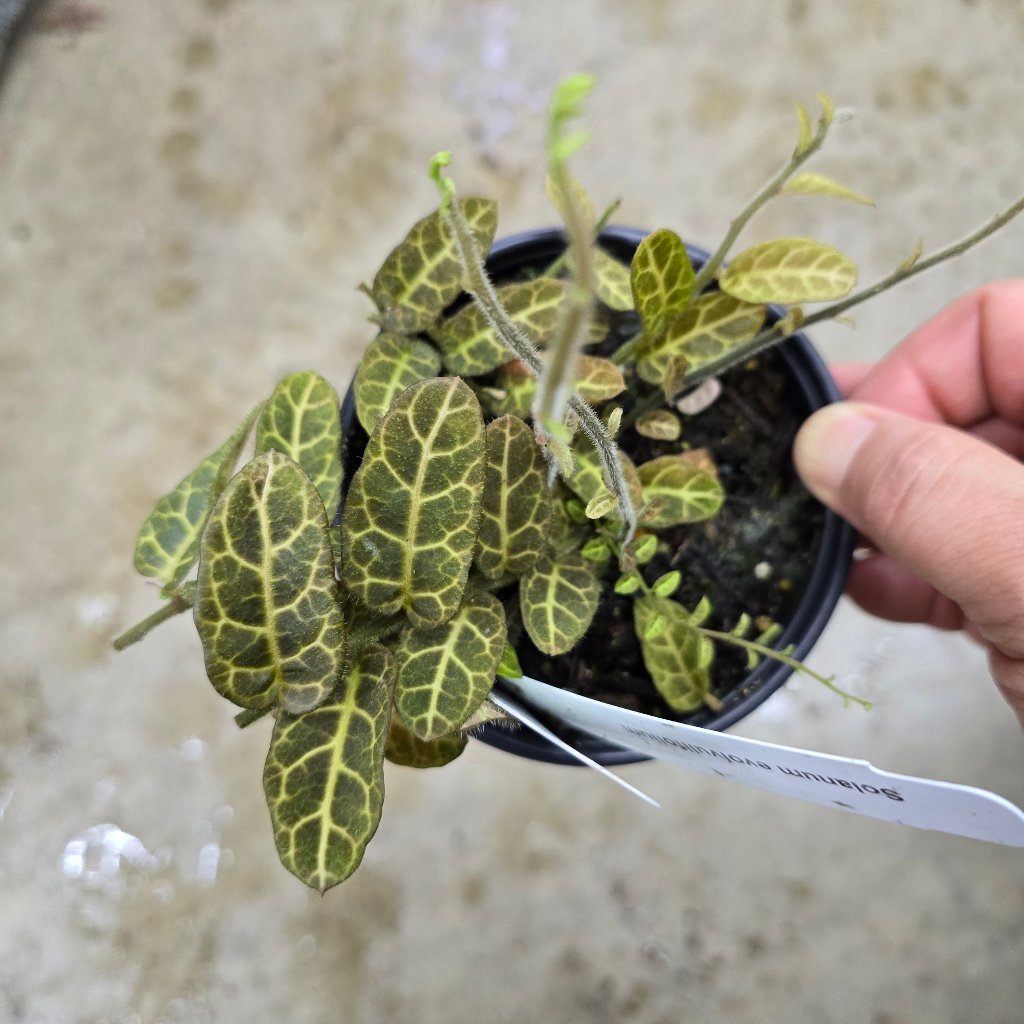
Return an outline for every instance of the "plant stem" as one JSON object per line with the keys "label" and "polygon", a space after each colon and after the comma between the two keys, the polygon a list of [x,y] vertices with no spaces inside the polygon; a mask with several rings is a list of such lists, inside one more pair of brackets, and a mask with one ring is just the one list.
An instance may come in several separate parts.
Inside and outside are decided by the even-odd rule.
{"label": "plant stem", "polygon": [[132,626],[114,640],[113,644],[114,650],[121,651],[142,639],[155,627],[181,613],[191,609],[194,603],[195,587],[194,583],[186,583],[177,591],[170,593],[168,602],[154,613]]}

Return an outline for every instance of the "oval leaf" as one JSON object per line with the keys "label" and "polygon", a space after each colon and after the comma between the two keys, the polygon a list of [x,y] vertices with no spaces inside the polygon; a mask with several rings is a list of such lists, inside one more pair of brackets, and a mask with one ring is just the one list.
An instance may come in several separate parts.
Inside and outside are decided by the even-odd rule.
{"label": "oval leaf", "polygon": [[280,705],[296,714],[322,704],[337,684],[344,655],[344,634],[325,508],[304,470],[286,456],[273,450],[255,458],[234,477],[212,511],[202,538],[194,617],[203,645],[208,676],[219,693],[241,707],[261,710]]}
{"label": "oval leaf", "polygon": [[592,356],[582,355],[577,358],[576,369],[576,390],[585,401],[594,404],[613,398],[625,390],[625,383],[622,372],[610,359]]}
{"label": "oval leaf", "polygon": [[640,521],[646,526],[660,528],[703,521],[716,515],[724,501],[724,492],[717,478],[704,471],[687,459],[677,454],[655,458],[637,468],[646,508],[640,512]]}
{"label": "oval leaf", "polygon": [[740,253],[720,276],[719,281],[722,291],[745,302],[786,304],[839,299],[848,294],[857,281],[857,269],[852,260],[830,245],[806,238],[785,238],[762,243]]}
{"label": "oval leaf", "polygon": [[[375,277],[370,293],[380,311],[383,329],[396,333],[414,334],[429,328],[462,290],[462,270],[454,242],[439,211],[435,211],[415,224],[406,237],[388,256]],[[490,251],[497,225],[497,207],[493,200],[471,197],[459,201],[466,219],[483,255]]]}
{"label": "oval leaf", "polygon": [[282,713],[277,718],[264,771],[264,789],[280,858],[285,867],[306,884],[322,893],[354,873],[379,823],[384,795],[383,761],[391,712],[391,687],[394,671],[390,652],[378,645],[369,645],[362,650],[349,671],[340,698],[299,716]]}
{"label": "oval leaf", "polygon": [[428,343],[413,338],[381,332],[368,347],[361,358],[354,384],[357,415],[360,423],[368,434],[373,432],[379,420],[389,409],[396,396],[414,383],[437,375],[441,367],[441,359],[436,349]]}
{"label": "oval leaf", "polygon": [[764,306],[747,303],[722,293],[717,292],[699,296],[688,310],[670,320],[662,337],[655,340],[646,339],[638,355],[637,371],[641,378],[650,383],[665,386],[669,381],[673,366],[681,360],[687,371],[693,371],[741,346],[755,337],[763,326],[766,314]]}
{"label": "oval leaf", "polygon": [[588,563],[577,553],[567,553],[555,559],[545,558],[522,579],[520,586],[520,604],[523,622],[529,636],[540,651],[550,655],[567,653],[589,628],[600,599],[600,585]]}
{"label": "oval leaf", "polygon": [[521,576],[544,554],[551,511],[546,464],[529,426],[518,417],[505,416],[488,424],[486,431],[487,461],[475,560],[479,570],[492,579],[498,579],[506,575]]}
{"label": "oval leaf", "polygon": [[677,441],[681,434],[681,424],[679,418],[669,410],[657,409],[640,416],[636,421],[635,428],[640,435],[651,439],[665,441]]}
{"label": "oval leaf", "polygon": [[678,712],[693,712],[701,706],[710,687],[710,668],[714,653],[713,645],[694,628],[685,609],[676,602],[662,597],[644,596],[634,602],[634,623],[645,666],[656,688],[668,705]]}
{"label": "oval leaf", "polygon": [[345,584],[361,602],[383,616],[405,611],[414,626],[440,625],[456,613],[462,597],[475,545],[485,458],[484,428],[479,403],[470,388],[458,378],[434,378],[416,383],[399,395],[371,435],[361,464],[352,481],[346,500],[343,528],[344,554],[342,569]]}
{"label": "oval leaf", "polygon": [[[476,303],[471,303],[446,320],[437,334],[437,342],[442,351],[446,367],[451,373],[466,376],[479,376],[490,372],[513,358],[513,354],[498,339],[492,326]],[[554,332],[565,303],[567,284],[553,278],[539,278],[534,280],[506,285],[496,289],[499,299],[513,322],[520,326],[535,345],[544,346]]]}
{"label": "oval leaf", "polygon": [[652,337],[659,337],[664,330],[669,318],[685,310],[692,299],[695,274],[684,243],[676,233],[667,229],[659,229],[642,240],[635,253],[630,267],[630,281],[635,307],[643,323],[645,334]]}
{"label": "oval leaf", "polygon": [[175,589],[188,573],[198,554],[201,533],[211,507],[217,500],[226,486],[260,408],[256,407],[246,418],[223,445],[205,459],[169,493],[160,499],[141,527],[134,552],[134,566],[142,575],[159,579],[167,589]]}
{"label": "oval leaf", "polygon": [[399,668],[395,696],[395,708],[403,723],[421,740],[432,741],[456,731],[466,722],[490,692],[507,641],[504,608],[494,596],[483,592],[468,595],[455,616],[442,626],[430,628],[407,628],[400,637],[396,653]]}
{"label": "oval leaf", "polygon": [[[596,499],[605,498],[610,502],[610,508],[617,509],[617,501],[603,478],[603,469],[600,458],[594,448],[588,442],[581,440],[574,449],[577,470],[566,481],[569,487],[587,507]],[[635,466],[629,457],[620,449],[618,453],[620,465],[627,487],[635,508],[639,508],[643,500],[641,483]]]}
{"label": "oval leaf", "polygon": [[599,247],[595,247],[592,257],[593,283],[594,291],[598,299],[611,309],[620,312],[630,311],[634,308],[629,268]]}
{"label": "oval leaf", "polygon": [[451,762],[461,755],[468,743],[468,738],[464,735],[445,736],[431,741],[425,741],[416,736],[401,722],[397,715],[393,714],[384,757],[390,762],[402,766],[423,769],[443,766]]}
{"label": "oval leaf", "polygon": [[781,189],[781,194],[797,194],[825,196],[854,202],[871,206],[875,205],[874,201],[827,176],[813,172],[805,172],[792,177]]}
{"label": "oval leaf", "polygon": [[334,388],[323,378],[314,372],[306,371],[293,374],[280,381],[265,408],[257,426],[256,450],[258,454],[274,450],[284,454],[301,466],[316,488],[332,519],[340,502],[342,478],[340,417],[338,396]]}

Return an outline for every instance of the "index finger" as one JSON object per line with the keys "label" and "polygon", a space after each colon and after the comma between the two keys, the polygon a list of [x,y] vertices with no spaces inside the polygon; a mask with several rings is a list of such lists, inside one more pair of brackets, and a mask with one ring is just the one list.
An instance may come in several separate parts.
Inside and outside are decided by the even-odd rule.
{"label": "index finger", "polygon": [[968,427],[994,417],[1024,426],[1024,278],[989,284],[960,298],[911,334],[852,388],[851,398],[893,409],[918,419]]}

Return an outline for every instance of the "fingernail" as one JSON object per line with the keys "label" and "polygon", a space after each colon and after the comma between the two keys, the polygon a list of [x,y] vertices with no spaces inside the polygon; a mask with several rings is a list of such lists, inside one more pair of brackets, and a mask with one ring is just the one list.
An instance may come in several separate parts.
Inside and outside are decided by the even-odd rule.
{"label": "fingernail", "polygon": [[857,403],[841,402],[826,407],[813,414],[800,429],[794,442],[794,461],[798,472],[808,489],[824,504],[834,507],[839,489],[853,459],[878,422],[878,410]]}

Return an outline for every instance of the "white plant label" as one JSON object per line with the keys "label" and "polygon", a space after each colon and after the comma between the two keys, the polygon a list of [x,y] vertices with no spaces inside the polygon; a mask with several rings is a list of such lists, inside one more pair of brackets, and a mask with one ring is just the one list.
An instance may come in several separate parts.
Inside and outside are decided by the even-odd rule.
{"label": "white plant label", "polygon": [[535,710],[555,715],[570,725],[619,745],[661,760],[675,762],[687,768],[807,801],[909,826],[945,832],[1005,845],[1024,847],[1024,811],[999,795],[969,786],[908,776],[876,769],[869,762],[783,746],[668,721],[610,706],[527,678],[500,680],[500,685]]}

